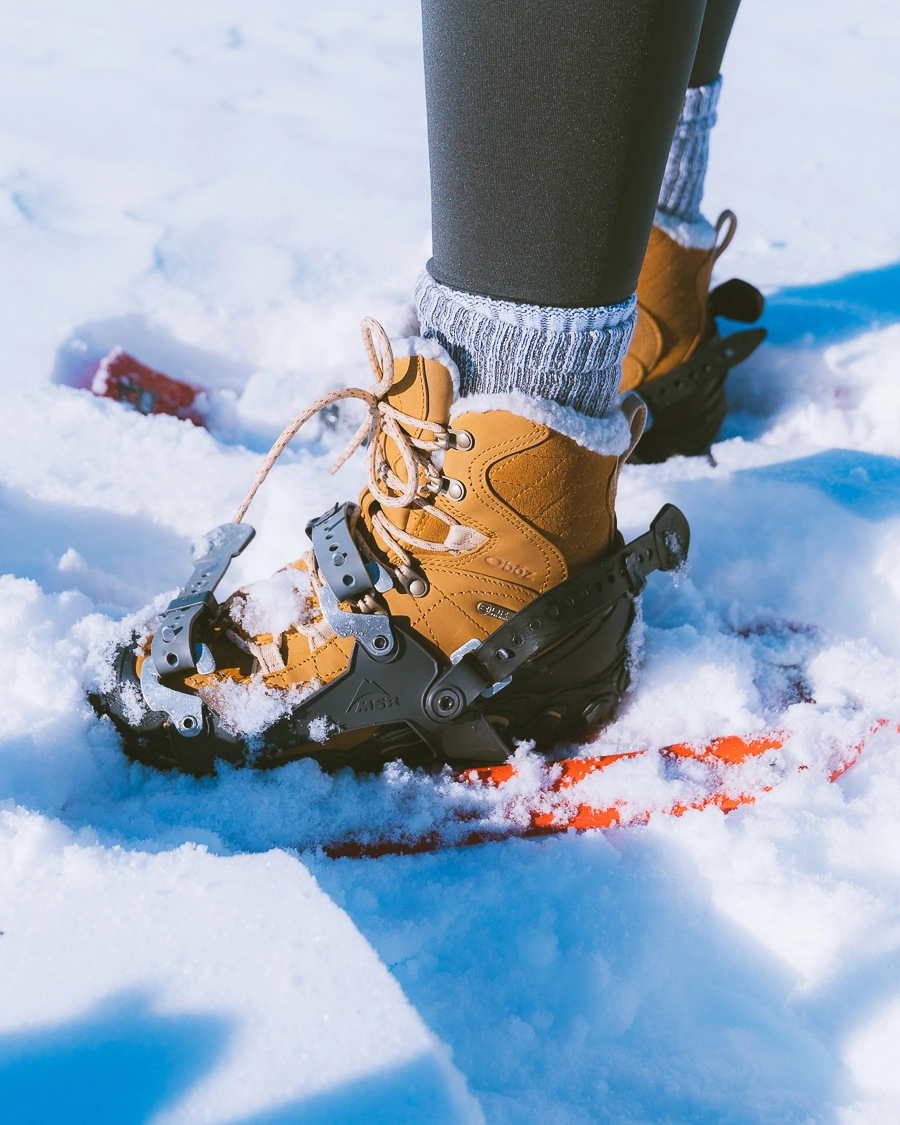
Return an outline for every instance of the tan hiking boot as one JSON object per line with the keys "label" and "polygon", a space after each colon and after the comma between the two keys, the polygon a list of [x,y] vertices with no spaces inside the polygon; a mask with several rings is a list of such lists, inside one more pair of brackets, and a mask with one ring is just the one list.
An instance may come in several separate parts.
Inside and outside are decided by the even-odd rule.
{"label": "tan hiking boot", "polygon": [[652,423],[636,451],[634,460],[659,461],[675,453],[694,455],[707,451],[725,416],[724,380],[730,367],[750,354],[766,334],[761,330],[735,334],[724,341],[718,334],[715,315],[752,324],[762,314],[763,300],[758,291],[745,282],[733,280],[709,292],[714,265],[733,238],[737,223],[732,212],[722,212],[715,228],[716,243],[707,249],[685,247],[658,225],[653,226],[637,287],[638,319],[629,351],[624,361],[620,392],[637,391],[649,406]]}
{"label": "tan hiking boot", "polygon": [[[643,572],[665,565],[663,540],[627,565],[619,560],[614,508],[619,470],[639,437],[646,411],[634,395],[618,420],[582,421],[578,441],[547,424],[565,411],[538,421],[504,410],[450,414],[454,396],[453,365],[436,344],[413,340],[415,354],[395,360],[380,326],[367,322],[367,343],[378,381],[372,391],[333,392],[300,416],[274,447],[275,456],[313,411],[340,397],[360,397],[371,412],[344,457],[368,435],[367,485],[357,505],[334,510],[310,525],[313,550],[276,576],[234,593],[203,629],[194,668],[160,677],[156,673],[170,651],[160,639],[144,645],[130,674],[127,654],[118,659],[117,675],[138,682],[150,712],[169,712],[165,733],[180,765],[200,746],[199,697],[216,755],[239,758],[255,746],[267,764],[309,754],[328,764],[379,764],[399,754],[414,760],[502,761],[514,737],[555,737],[604,718],[627,685],[625,642]],[[298,723],[289,718],[309,698],[327,695],[329,686],[343,701]],[[459,663],[497,631],[511,637],[476,663]],[[421,673],[423,685],[444,685],[424,694],[410,715],[404,692]],[[510,627],[531,606],[547,606],[521,626],[527,636]],[[270,454],[238,516],[238,522],[275,457]],[[568,579],[590,573],[592,583],[570,595]],[[195,705],[187,728],[171,716]],[[160,637],[173,632],[171,608],[162,620]],[[464,716],[446,737],[440,724],[458,716]],[[616,561],[607,575],[596,568],[613,555]],[[121,721],[123,712],[107,702],[106,711]],[[538,655],[549,647],[555,655],[549,663]],[[616,442],[616,454],[595,450]],[[558,605],[544,596],[561,589]],[[229,754],[229,738],[241,751]]]}
{"label": "tan hiking boot", "polygon": [[731,238],[732,230],[721,247],[715,246],[710,249],[685,248],[658,226],[653,225],[637,288],[638,318],[629,351],[624,361],[620,391],[635,390],[647,381],[665,374],[688,358],[696,349],[706,334],[710,282],[715,262]]}

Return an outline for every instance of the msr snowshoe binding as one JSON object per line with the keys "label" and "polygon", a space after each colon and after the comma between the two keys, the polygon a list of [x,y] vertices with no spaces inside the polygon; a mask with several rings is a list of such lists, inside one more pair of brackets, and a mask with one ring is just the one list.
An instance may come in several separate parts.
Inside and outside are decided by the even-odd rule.
{"label": "msr snowshoe binding", "polygon": [[[709,249],[685,247],[658,225],[654,225],[637,287],[638,319],[630,350],[623,364],[622,391],[635,390],[646,403],[650,414],[647,428],[631,457],[635,462],[660,462],[673,455],[695,456],[707,453],[726,415],[725,380],[730,369],[748,357],[767,335],[764,328],[751,329],[720,337],[716,317],[750,324],[758,320],[764,310],[764,298],[750,283],[733,278],[709,292],[712,267],[733,239],[738,221],[731,211],[722,212],[715,227],[716,243]],[[726,232],[721,242],[717,239],[724,227]]]}
{"label": "msr snowshoe binding", "polygon": [[[621,431],[615,453],[602,452],[610,430],[579,440],[505,410],[467,411],[464,399],[452,414],[455,368],[434,341],[406,340],[408,356],[397,360],[380,325],[367,319],[362,330],[377,382],[370,391],[352,388],[326,394],[294,420],[267,456],[234,520],[209,534],[191,579],[162,615],[152,637],[135,638],[115,652],[109,683],[93,700],[98,711],[112,718],[130,755],[150,764],[204,774],[216,760],[270,766],[309,755],[328,768],[346,765],[372,770],[397,757],[412,765],[482,765],[504,761],[520,738],[548,747],[608,718],[628,683],[626,640],[634,617],[634,602],[651,571],[676,569],[686,561],[688,525],[676,507],[665,505],[647,532],[626,547],[615,528],[614,505],[619,470],[641,435],[646,409],[634,395],[622,403],[631,436],[627,449]],[[253,538],[243,514],[278,455],[308,418],[337,400],[351,397],[363,400],[369,412],[338,464],[367,440],[367,481],[358,505],[340,504],[307,526],[312,548],[301,560],[217,604],[213,593],[231,561]]]}

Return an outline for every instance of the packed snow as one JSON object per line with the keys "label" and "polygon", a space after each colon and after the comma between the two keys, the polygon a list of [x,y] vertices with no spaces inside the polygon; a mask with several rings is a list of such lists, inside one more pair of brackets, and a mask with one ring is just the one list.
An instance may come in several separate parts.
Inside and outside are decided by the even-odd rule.
{"label": "packed snow", "polygon": [[[766,291],[768,342],[729,378],[730,415],[711,457],[625,470],[618,519],[630,538],[669,500],[687,513],[693,536],[688,574],[652,577],[643,599],[633,684],[614,725],[570,754],[610,754],[726,735],[784,734],[785,750],[755,760],[727,783],[758,798],[728,815],[711,806],[626,827],[368,860],[328,859],[327,844],[451,832],[459,814],[487,828],[515,820],[545,766],[524,745],[515,781],[494,790],[390,767],[379,778],[324,774],[308,760],[269,773],[229,770],[201,781],[133,766],[85,701],[109,639],[158,612],[191,571],[191,544],[235,513],[263,453],[290,417],[325,390],[371,382],[357,328],[366,313],[403,333],[415,277],[428,256],[428,175],[418,7],[415,1],[257,4],[8,0],[0,16],[0,308],[4,409],[0,417],[0,1099],[3,1121],[239,1125],[357,1122],[882,1125],[900,1120],[900,569],[900,228],[894,194],[900,166],[900,16],[890,0],[857,3],[745,0],[727,55],[704,210],[734,209],[742,223],[718,277],[743,276]],[[258,536],[227,575],[230,590],[269,576],[306,551],[305,522],[361,487],[361,459],[327,472],[360,417],[345,403],[306,428],[281,459],[249,511]],[[166,374],[206,387],[206,429],[95,397],[88,390],[99,360],[117,345]],[[658,812],[708,791],[708,770],[672,771],[654,754],[622,760],[589,781],[596,802],[637,802]],[[291,616],[303,591],[293,574],[271,580],[236,612]],[[831,784],[833,760],[864,739],[860,760]]]}

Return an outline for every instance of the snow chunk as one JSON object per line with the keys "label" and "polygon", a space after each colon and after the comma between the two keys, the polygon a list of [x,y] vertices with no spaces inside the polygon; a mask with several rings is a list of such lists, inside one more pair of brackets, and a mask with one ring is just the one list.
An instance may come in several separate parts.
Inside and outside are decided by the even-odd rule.
{"label": "snow chunk", "polygon": [[199,689],[200,696],[218,715],[229,732],[236,735],[254,736],[259,734],[288,713],[321,685],[317,680],[285,689],[267,686],[260,676],[243,681],[224,679]]}
{"label": "snow chunk", "polygon": [[298,623],[305,623],[318,614],[313,613],[311,584],[308,571],[288,568],[266,579],[257,582],[234,598],[230,608],[231,617],[250,636],[269,634],[279,636]]}

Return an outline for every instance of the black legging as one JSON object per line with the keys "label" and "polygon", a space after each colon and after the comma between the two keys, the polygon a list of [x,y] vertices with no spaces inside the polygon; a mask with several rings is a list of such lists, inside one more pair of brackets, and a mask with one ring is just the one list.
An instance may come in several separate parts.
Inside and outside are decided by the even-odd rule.
{"label": "black legging", "polygon": [[501,299],[562,307],[593,307],[623,302],[633,293],[645,251],[672,136],[687,87],[715,80],[739,0],[708,0],[694,0],[422,0],[432,195],[433,257],[427,269],[437,280],[456,288]]}
{"label": "black legging", "polygon": [[703,20],[688,86],[695,87],[712,83],[719,75],[724,54],[739,6],[740,0],[708,0]]}

